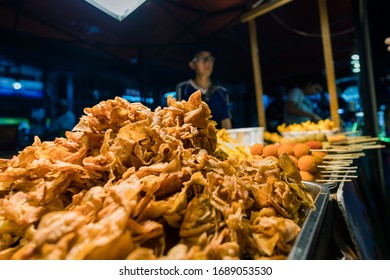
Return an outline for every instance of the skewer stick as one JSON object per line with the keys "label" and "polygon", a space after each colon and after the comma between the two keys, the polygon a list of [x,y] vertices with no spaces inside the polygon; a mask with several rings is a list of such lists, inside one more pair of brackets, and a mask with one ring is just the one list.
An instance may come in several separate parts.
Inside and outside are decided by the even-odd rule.
{"label": "skewer stick", "polygon": [[387,146],[383,145],[373,145],[369,146],[364,146],[361,148],[366,149],[377,149],[384,148]]}
{"label": "skewer stick", "polygon": [[378,141],[379,139],[379,137],[369,137],[365,138],[357,139],[349,138],[348,141],[350,143],[358,143],[363,142]]}
{"label": "skewer stick", "polygon": [[347,174],[356,172],[357,170],[355,169],[353,170],[325,170],[321,171],[321,174],[327,174],[331,173],[329,174],[338,173],[343,173]]}
{"label": "skewer stick", "polygon": [[337,177],[346,178],[356,178],[359,176],[353,175],[325,175],[321,177],[328,178],[339,178]]}
{"label": "skewer stick", "polygon": [[339,164],[337,165],[328,165],[323,167],[327,167],[329,169],[335,168],[337,169],[342,168],[346,168],[351,166],[348,164]]}
{"label": "skewer stick", "polygon": [[348,140],[350,138],[356,139],[363,138],[369,138],[372,136],[366,135],[353,135],[351,136],[347,136]]}
{"label": "skewer stick", "polygon": [[[348,149],[343,148],[345,149],[336,148],[332,149],[331,148],[327,149],[311,149],[310,151],[326,152],[331,153],[329,152],[341,153],[348,152],[352,152],[350,151],[352,150]],[[359,150],[355,150],[360,152],[361,150],[361,149]]]}
{"label": "skewer stick", "polygon": [[365,135],[361,136],[356,135],[354,136],[347,136],[346,138],[349,140],[354,140],[369,139],[376,139],[370,136],[363,136]]}
{"label": "skewer stick", "polygon": [[365,154],[363,153],[347,153],[345,154],[328,154],[323,157],[326,158],[335,158],[352,157],[356,158],[358,157],[365,156]]}
{"label": "skewer stick", "polygon": [[346,179],[347,180],[339,179],[319,179],[315,181],[318,182],[349,182],[352,180]]}
{"label": "skewer stick", "polygon": [[365,143],[359,142],[353,143],[349,143],[349,145],[354,146],[354,145],[358,146],[362,146],[363,147],[369,145],[375,145],[378,143],[375,141],[371,141],[373,142],[363,142]]}
{"label": "skewer stick", "polygon": [[[377,141],[369,141],[365,142],[345,142],[335,143],[334,142],[333,147],[338,147],[355,148],[355,147],[360,148],[362,146],[369,145],[373,145],[377,144]],[[332,147],[331,145],[330,147]]]}
{"label": "skewer stick", "polygon": [[337,157],[354,156],[355,157],[360,156],[364,156],[365,154],[361,152],[352,153],[354,152],[350,153],[346,153],[338,154],[328,154],[324,156],[328,156]]}
{"label": "skewer stick", "polygon": [[311,151],[315,151],[334,152],[361,152],[361,150],[364,145],[360,144],[356,145],[348,145],[350,146],[344,145],[331,145],[325,148],[321,149],[311,149]]}
{"label": "skewer stick", "polygon": [[320,168],[333,169],[346,170],[353,169],[357,169],[357,167],[353,166],[338,166],[322,165],[321,165],[316,166]]}
{"label": "skewer stick", "polygon": [[338,163],[328,162],[330,163],[326,162],[322,162],[325,164],[329,163],[327,164],[329,164],[328,166],[342,167],[346,167],[351,165],[351,163],[337,162]]}
{"label": "skewer stick", "polygon": [[347,163],[352,164],[353,162],[353,160],[341,159],[325,159],[321,162],[325,164],[335,165],[338,165],[340,163],[344,164]]}
{"label": "skewer stick", "polygon": [[327,159],[323,160],[323,163],[336,164],[336,165],[340,163],[344,164],[347,163],[352,164],[353,162],[353,160],[348,159],[344,159],[340,158],[342,159]]}
{"label": "skewer stick", "polygon": [[346,159],[344,160],[351,159],[356,159],[360,157],[361,156],[338,156],[328,155],[330,156],[326,156],[322,159],[326,160],[327,159],[333,160],[332,159],[336,160],[341,159]]}

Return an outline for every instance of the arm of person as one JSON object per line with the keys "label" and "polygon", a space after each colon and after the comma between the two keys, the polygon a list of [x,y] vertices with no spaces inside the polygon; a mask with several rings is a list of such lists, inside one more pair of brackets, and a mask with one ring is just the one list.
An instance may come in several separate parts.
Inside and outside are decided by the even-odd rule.
{"label": "arm of person", "polygon": [[232,127],[232,123],[230,118],[226,118],[222,120],[221,123],[221,127],[227,129],[231,129]]}
{"label": "arm of person", "polygon": [[317,115],[313,113],[302,110],[296,107],[295,103],[291,101],[287,101],[286,105],[287,109],[288,112],[297,115],[311,117],[309,118],[313,121],[319,121],[321,118]]}

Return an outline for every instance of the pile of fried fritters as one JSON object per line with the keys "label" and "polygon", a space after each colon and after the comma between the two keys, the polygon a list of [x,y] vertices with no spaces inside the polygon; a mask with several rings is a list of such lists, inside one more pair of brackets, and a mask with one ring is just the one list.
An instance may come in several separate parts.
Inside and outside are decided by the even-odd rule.
{"label": "pile of fried fritters", "polygon": [[287,257],[300,230],[302,213],[313,207],[313,200],[302,183],[294,165],[286,159],[280,161],[237,157],[218,150],[215,123],[211,119],[211,111],[197,91],[186,101],[178,101],[168,96],[168,107],[152,110],[139,103],[131,103],[120,97],[101,102],[91,108],[86,108],[77,125],[63,137],[43,142],[36,136],[32,145],[25,148],[12,159],[0,159],[0,259],[189,259],[283,259]]}

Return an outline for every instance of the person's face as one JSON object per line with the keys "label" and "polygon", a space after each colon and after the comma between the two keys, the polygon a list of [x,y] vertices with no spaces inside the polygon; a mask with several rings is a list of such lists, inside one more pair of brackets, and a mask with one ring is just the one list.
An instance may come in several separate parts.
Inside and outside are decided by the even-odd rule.
{"label": "person's face", "polygon": [[305,94],[308,95],[312,95],[317,93],[321,93],[323,90],[322,86],[319,84],[313,83],[309,83],[306,87]]}
{"label": "person's face", "polygon": [[194,70],[198,76],[199,75],[210,76],[212,73],[215,59],[210,52],[206,51],[201,51],[190,63],[190,68]]}

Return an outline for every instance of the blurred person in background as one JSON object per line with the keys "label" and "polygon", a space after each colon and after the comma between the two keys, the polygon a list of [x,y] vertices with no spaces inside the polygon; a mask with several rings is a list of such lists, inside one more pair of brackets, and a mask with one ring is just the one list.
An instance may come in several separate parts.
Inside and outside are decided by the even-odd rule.
{"label": "blurred person in background", "polygon": [[278,85],[273,88],[272,95],[272,99],[271,103],[267,106],[266,111],[267,130],[271,132],[276,132],[277,130],[277,126],[280,125],[285,122],[284,117],[284,108],[286,99],[287,91],[286,87],[282,85]]}
{"label": "blurred person in background", "polygon": [[232,128],[232,123],[229,108],[229,102],[227,90],[225,87],[216,84],[211,81],[215,59],[209,50],[203,50],[196,53],[193,58],[188,64],[190,68],[194,71],[194,78],[181,82],[176,86],[177,100],[187,100],[195,91],[200,90],[202,93],[202,100],[207,103],[211,111],[212,119],[217,122],[217,128],[223,128],[228,129]]}
{"label": "blurred person in background", "polygon": [[71,131],[76,124],[76,118],[74,114],[70,109],[68,101],[65,99],[61,99],[57,100],[55,105],[56,113],[50,124],[48,135],[49,138],[58,137],[62,137],[64,136],[66,131]]}
{"label": "blurred person in background", "polygon": [[313,104],[309,98],[307,98],[308,96],[322,92],[324,90],[320,84],[309,81],[302,86],[291,88],[288,92],[288,96],[286,101],[285,110],[285,123],[288,125],[295,123],[300,123],[308,121],[318,122],[322,118],[314,113],[314,109]]}

